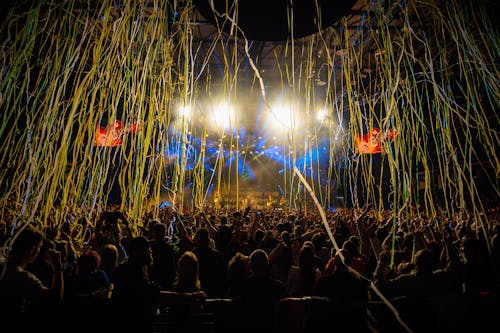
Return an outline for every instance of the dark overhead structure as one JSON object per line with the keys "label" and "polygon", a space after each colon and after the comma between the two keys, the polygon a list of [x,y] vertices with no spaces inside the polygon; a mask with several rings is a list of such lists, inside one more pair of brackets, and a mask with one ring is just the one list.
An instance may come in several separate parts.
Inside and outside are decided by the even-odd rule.
{"label": "dark overhead structure", "polygon": [[284,0],[269,1],[263,0],[228,1],[224,0],[214,1],[194,0],[195,6],[202,16],[215,26],[220,26],[227,34],[235,29],[233,22],[247,39],[258,41],[284,41],[294,38],[300,38],[308,36],[333,25],[350,12],[357,0],[347,0],[335,1],[321,0],[317,1],[303,0],[292,1]]}

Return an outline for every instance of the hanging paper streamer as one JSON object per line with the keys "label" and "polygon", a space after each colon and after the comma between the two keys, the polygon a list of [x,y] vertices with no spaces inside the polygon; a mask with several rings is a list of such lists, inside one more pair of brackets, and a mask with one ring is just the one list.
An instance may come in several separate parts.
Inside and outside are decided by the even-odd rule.
{"label": "hanging paper streamer", "polygon": [[384,140],[388,140],[392,141],[397,134],[397,130],[389,130],[382,134],[379,128],[372,128],[367,134],[361,135],[356,136],[356,146],[360,154],[375,154],[383,152],[382,143]]}

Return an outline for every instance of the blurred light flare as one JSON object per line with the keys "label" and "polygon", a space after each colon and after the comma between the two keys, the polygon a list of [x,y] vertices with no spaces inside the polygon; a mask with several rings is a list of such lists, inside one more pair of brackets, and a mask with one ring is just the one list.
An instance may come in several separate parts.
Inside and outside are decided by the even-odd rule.
{"label": "blurred light flare", "polygon": [[316,113],[316,119],[319,121],[323,121],[327,119],[328,117],[328,112],[324,109],[319,109]]}
{"label": "blurred light flare", "polygon": [[178,109],[178,113],[180,118],[188,121],[191,120],[192,114],[192,110],[190,106],[184,105],[185,106],[180,106]]}
{"label": "blurred light flare", "polygon": [[236,124],[235,123],[236,118],[235,117],[236,115],[234,107],[225,102],[221,102],[214,108],[211,114],[211,121],[215,124],[218,129],[224,130],[228,130],[234,128]]}

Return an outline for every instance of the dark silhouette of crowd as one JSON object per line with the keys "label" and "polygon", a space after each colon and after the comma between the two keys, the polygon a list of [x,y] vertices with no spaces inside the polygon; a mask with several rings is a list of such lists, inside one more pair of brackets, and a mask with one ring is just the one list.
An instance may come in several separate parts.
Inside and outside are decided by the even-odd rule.
{"label": "dark silhouette of crowd", "polygon": [[13,219],[3,219],[1,231],[2,254],[0,268],[0,308],[2,331],[23,332],[227,332],[242,331],[307,332],[329,329],[344,332],[467,332],[498,328],[500,280],[500,210],[494,209],[483,214],[481,222],[469,216],[448,216],[440,214],[430,217],[421,214],[395,215],[389,211],[376,211],[372,209],[340,209],[326,214],[326,221],[316,212],[285,211],[280,209],[255,210],[249,207],[243,210],[216,211],[211,208],[198,212],[180,214],[170,207],[146,213],[140,221],[131,222],[123,212],[109,207],[95,216],[74,215],[57,228],[43,227],[34,222],[22,223]]}

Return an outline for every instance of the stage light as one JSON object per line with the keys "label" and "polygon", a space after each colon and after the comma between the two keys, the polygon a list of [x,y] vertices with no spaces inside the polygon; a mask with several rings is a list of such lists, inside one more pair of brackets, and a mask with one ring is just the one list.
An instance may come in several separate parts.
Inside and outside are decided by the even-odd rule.
{"label": "stage light", "polygon": [[[298,117],[298,113],[299,107],[297,103],[289,100],[284,100],[280,98],[280,99],[275,102],[273,106],[270,110],[267,116],[266,123],[269,130],[275,133],[279,132],[281,134],[286,133],[290,133],[297,130],[300,120]],[[281,138],[281,136],[274,136],[277,137]]]}
{"label": "stage light", "polygon": [[224,130],[229,129],[235,125],[235,112],[234,108],[226,103],[221,103],[215,107],[211,115],[212,120],[215,125],[220,129]]}
{"label": "stage light", "polygon": [[292,110],[289,108],[281,106],[281,107],[274,108],[272,113],[271,116],[273,120],[272,124],[278,129],[287,130],[291,129],[294,121],[293,116]]}
{"label": "stage light", "polygon": [[319,109],[316,114],[316,118],[318,121],[322,121],[326,120],[328,116],[328,112],[324,109]]}
{"label": "stage light", "polygon": [[186,120],[190,120],[192,115],[192,111],[190,106],[186,105],[182,106],[181,105],[178,109],[178,113],[180,118],[184,118]]}

